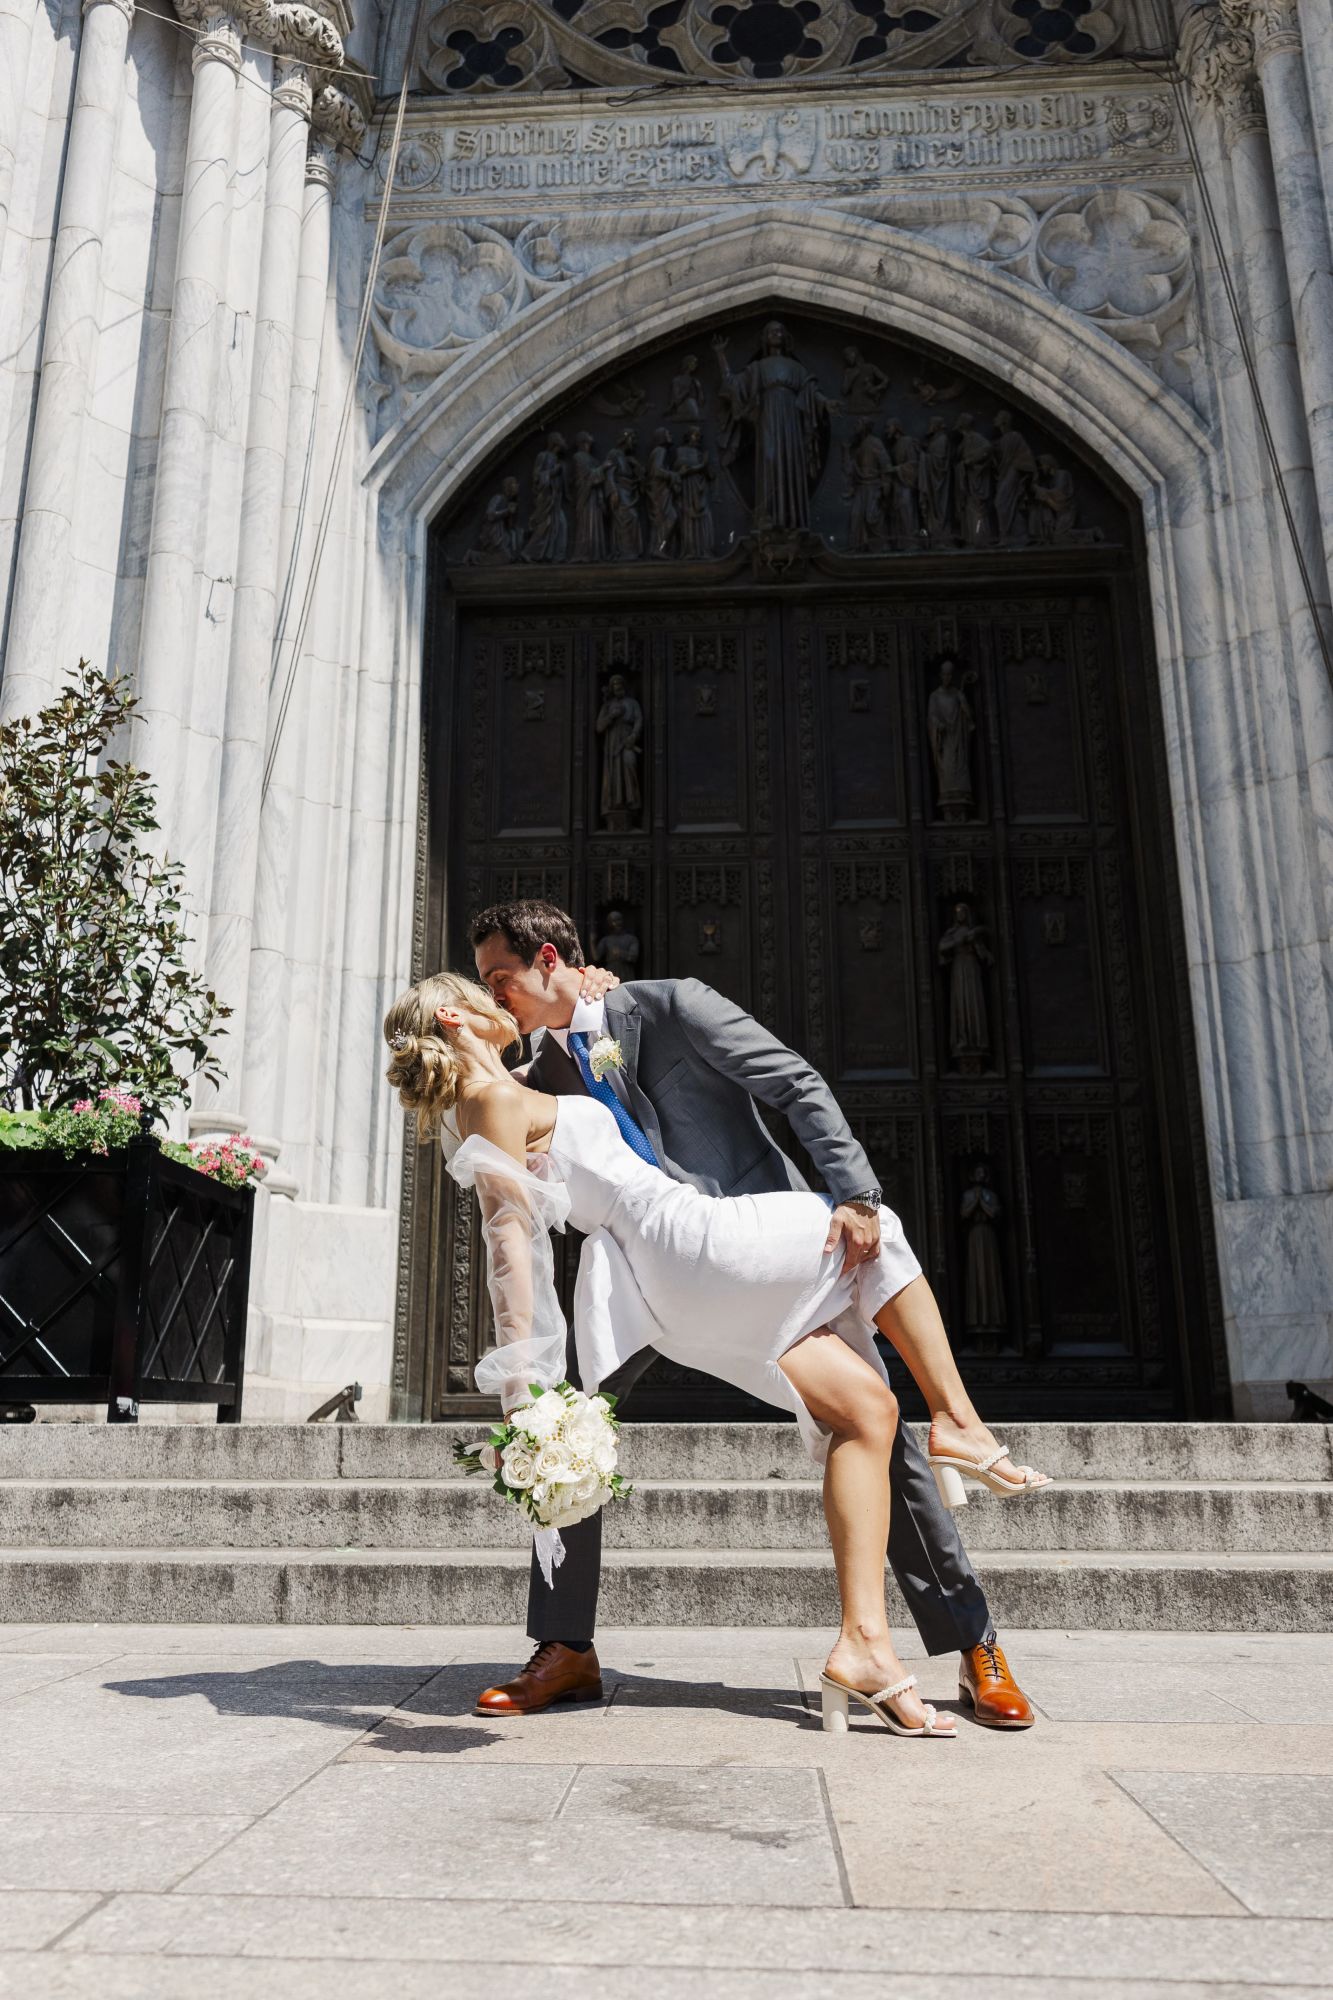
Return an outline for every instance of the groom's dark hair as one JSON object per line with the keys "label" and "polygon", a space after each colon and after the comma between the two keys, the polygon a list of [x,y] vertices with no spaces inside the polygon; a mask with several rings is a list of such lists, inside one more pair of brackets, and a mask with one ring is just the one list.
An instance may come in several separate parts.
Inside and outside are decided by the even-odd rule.
{"label": "groom's dark hair", "polygon": [[586,961],[573,917],[557,906],[543,901],[529,899],[493,905],[476,915],[469,925],[469,937],[474,950],[496,933],[503,934],[514,953],[527,965],[531,965],[542,945],[550,943],[567,965],[581,969]]}

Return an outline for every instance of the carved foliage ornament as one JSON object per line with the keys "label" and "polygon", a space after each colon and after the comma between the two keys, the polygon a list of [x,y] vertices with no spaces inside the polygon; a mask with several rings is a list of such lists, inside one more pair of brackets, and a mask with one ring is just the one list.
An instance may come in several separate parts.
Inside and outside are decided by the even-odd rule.
{"label": "carved foliage ornament", "polygon": [[896,9],[883,0],[457,0],[455,0],[446,0],[427,16],[417,57],[423,85],[455,93],[608,86],[669,79],[771,78],[934,66],[966,56],[977,62],[1092,58],[1107,52],[1121,32],[1114,14],[1091,0],[933,0],[909,9]]}
{"label": "carved foliage ornament", "polygon": [[285,0],[228,0],[226,7],[218,7],[217,0],[176,0],[176,11],[184,22],[203,28],[223,14],[233,20],[246,36],[268,43],[282,54],[326,71],[340,69],[345,58],[342,40],[333,22],[315,8]]}

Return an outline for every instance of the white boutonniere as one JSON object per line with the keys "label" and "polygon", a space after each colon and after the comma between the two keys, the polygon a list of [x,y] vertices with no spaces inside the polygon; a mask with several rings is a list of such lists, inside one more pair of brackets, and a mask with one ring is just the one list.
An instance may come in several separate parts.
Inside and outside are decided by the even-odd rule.
{"label": "white boutonniere", "polygon": [[589,1048],[589,1066],[594,1080],[600,1084],[609,1069],[624,1069],[623,1053],[619,1041],[607,1035],[602,1035]]}

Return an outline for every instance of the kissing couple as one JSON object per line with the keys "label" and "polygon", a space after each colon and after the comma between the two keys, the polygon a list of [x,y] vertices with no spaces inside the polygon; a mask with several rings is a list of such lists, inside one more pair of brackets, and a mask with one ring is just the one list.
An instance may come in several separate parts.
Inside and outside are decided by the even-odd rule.
{"label": "kissing couple", "polygon": [[[929,1654],[960,1651],[960,1694],[986,1726],[1024,1729],[1035,1719],[1002,1654],[984,1595],[951,1517],[966,1476],[1005,1496],[1028,1495],[1049,1481],[1011,1459],[976,1413],[958,1372],[932,1291],[830,1089],[812,1067],[731,1002],[696,979],[619,982],[586,965],[574,920],[558,907],[529,899],[485,909],[469,927],[478,978],[443,972],[403,992],[384,1019],[391,1081],[424,1142],[440,1137],[453,1178],[479,1192],[499,1346],[479,1365],[507,1411],[527,1400],[534,1343],[567,1337],[553,1287],[549,1225],[566,1219],[583,1233],[568,1378],[623,1399],[657,1354],[726,1382],[793,1416],[823,1476],[823,1501],[841,1600],[842,1622],[821,1677],[825,1728],[843,1729],[854,1701],[899,1735],[953,1737],[957,1728],[922,1700],[891,1643],[884,1591],[885,1552]],[[537,1649],[516,1679],[479,1695],[478,1713],[516,1715],[602,1694],[594,1637],[601,1554],[601,1513],[567,1530],[565,1559],[547,1586],[534,1558],[527,1630]],[[927,1453],[904,1425],[874,1340],[877,1329],[896,1348],[924,1396],[931,1418]],[[782,1112],[828,1191],[813,1194],[760,1118],[760,1104]],[[505,1066],[505,1052],[541,1028],[538,1052],[521,1077]]]}

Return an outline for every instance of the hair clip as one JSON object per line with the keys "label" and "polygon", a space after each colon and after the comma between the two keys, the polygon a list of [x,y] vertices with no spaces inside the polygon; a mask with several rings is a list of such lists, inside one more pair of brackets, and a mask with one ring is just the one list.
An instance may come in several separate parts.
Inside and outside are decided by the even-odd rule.
{"label": "hair clip", "polygon": [[389,1047],[395,1052],[402,1052],[409,1047],[411,1039],[406,1033],[398,1032],[389,1038]]}

